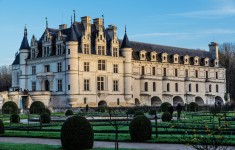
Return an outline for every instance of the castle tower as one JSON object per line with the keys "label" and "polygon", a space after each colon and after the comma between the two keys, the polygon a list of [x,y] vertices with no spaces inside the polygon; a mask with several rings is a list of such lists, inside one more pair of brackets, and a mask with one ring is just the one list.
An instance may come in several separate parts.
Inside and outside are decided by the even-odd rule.
{"label": "castle tower", "polygon": [[78,41],[74,30],[75,24],[72,24],[70,30],[70,34],[66,43],[66,82],[65,80],[66,88],[66,94],[68,94],[70,95],[67,100],[68,100],[68,104],[73,107],[74,106],[76,106],[77,101],[78,100],[72,97],[76,94],[78,94],[79,89],[78,82]]}
{"label": "castle tower", "polygon": [[30,49],[27,37],[27,29],[25,26],[24,32],[24,36],[19,50],[20,52],[20,87],[22,90],[27,89],[27,68],[26,59],[28,58],[30,51]]}
{"label": "castle tower", "polygon": [[219,58],[219,54],[218,50],[219,52],[218,47],[219,46],[218,43],[214,42],[212,42],[207,46],[209,46],[210,58],[210,59],[215,60],[215,58],[218,62]]}
{"label": "castle tower", "polygon": [[124,62],[124,97],[127,102],[130,103],[130,101],[132,98],[132,93],[133,95],[132,88],[132,63],[131,65],[132,57],[132,51],[133,51],[130,45],[130,43],[128,39],[128,37],[126,33],[126,29],[125,28],[125,33],[120,50],[121,50],[121,52],[125,59]]}

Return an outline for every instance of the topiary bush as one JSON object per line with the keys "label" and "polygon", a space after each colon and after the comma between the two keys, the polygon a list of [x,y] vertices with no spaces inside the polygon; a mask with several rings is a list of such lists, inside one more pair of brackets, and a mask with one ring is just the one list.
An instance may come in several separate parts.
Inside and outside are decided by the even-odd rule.
{"label": "topiary bush", "polygon": [[51,112],[49,108],[45,108],[44,112],[46,113],[50,116],[51,116]]}
{"label": "topiary bush", "polygon": [[61,142],[63,149],[70,150],[92,149],[93,148],[94,138],[94,133],[92,128],[89,122],[85,117],[79,116],[75,116],[68,118],[63,124],[61,130]]}
{"label": "topiary bush", "polygon": [[28,110],[30,110],[30,114],[39,114],[43,113],[45,109],[45,105],[40,101],[35,101],[30,105],[30,109]]}
{"label": "topiary bush", "polygon": [[0,134],[4,134],[5,132],[3,121],[0,119]]}
{"label": "topiary bush", "polygon": [[156,113],[156,110],[154,109],[150,109],[149,111],[149,115],[153,115],[152,116],[154,115],[155,117]]}
{"label": "topiary bush", "polygon": [[162,112],[167,112],[169,106],[170,106],[172,105],[168,102],[165,102],[161,104],[160,109]]}
{"label": "topiary bush", "polygon": [[144,115],[144,112],[140,111],[136,111],[134,114],[134,117],[141,115]]}
{"label": "topiary bush", "polygon": [[195,102],[191,102],[190,104],[189,102],[188,109],[188,110],[193,111],[198,111],[199,109],[199,105]]}
{"label": "topiary bush", "polygon": [[19,109],[16,103],[12,101],[8,101],[4,103],[2,107],[2,113],[5,114],[18,114],[18,109]]}
{"label": "topiary bush", "polygon": [[161,117],[162,121],[164,122],[171,121],[171,117],[172,118],[170,113],[168,112],[164,112]]}
{"label": "topiary bush", "polygon": [[131,139],[132,141],[137,142],[144,142],[151,139],[152,129],[151,121],[145,116],[143,115],[138,115],[140,116],[136,116],[131,122],[129,128]]}
{"label": "topiary bush", "polygon": [[65,116],[70,116],[74,114],[72,110],[71,109],[68,109],[67,111],[66,109]]}
{"label": "topiary bush", "polygon": [[44,113],[41,114],[39,119],[40,123],[45,124],[46,123],[50,123],[51,119],[50,115],[44,112]]}
{"label": "topiary bush", "polygon": [[17,114],[12,114],[10,117],[11,124],[12,123],[19,123],[20,121],[20,116]]}

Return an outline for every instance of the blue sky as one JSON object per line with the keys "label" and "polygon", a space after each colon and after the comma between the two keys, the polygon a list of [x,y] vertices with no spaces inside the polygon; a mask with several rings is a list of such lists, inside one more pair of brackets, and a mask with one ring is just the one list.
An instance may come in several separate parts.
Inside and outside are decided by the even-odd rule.
{"label": "blue sky", "polygon": [[31,40],[32,34],[39,38],[45,29],[45,17],[48,17],[49,27],[54,28],[58,28],[58,25],[64,23],[70,25],[70,18],[75,8],[77,21],[80,21],[80,17],[88,15],[93,19],[104,15],[105,19],[105,25],[113,24],[118,27],[118,37],[122,39],[124,32],[124,26],[127,25],[127,32],[130,40],[137,41],[180,47],[191,48],[195,49],[198,48],[208,50],[208,42],[215,41],[219,43],[228,42],[234,42],[235,36],[235,1],[231,0],[145,0],[68,0],[43,0],[39,1],[31,0],[0,0],[0,52],[0,65],[9,65],[13,62],[15,53],[18,51],[23,37],[23,30],[26,23],[28,30],[28,39]]}

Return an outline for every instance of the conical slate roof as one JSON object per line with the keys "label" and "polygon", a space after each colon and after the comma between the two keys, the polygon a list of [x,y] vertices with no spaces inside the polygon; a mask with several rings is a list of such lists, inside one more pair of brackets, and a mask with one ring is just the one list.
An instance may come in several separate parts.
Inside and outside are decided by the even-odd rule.
{"label": "conical slate roof", "polygon": [[122,42],[121,49],[124,48],[131,48],[130,43],[128,37],[126,33],[126,32],[125,30],[125,34]]}
{"label": "conical slate roof", "polygon": [[27,37],[27,30],[25,26],[24,32],[24,36],[21,44],[20,49],[30,49]]}
{"label": "conical slate roof", "polygon": [[68,41],[78,41],[76,35],[73,25],[71,25],[70,35]]}

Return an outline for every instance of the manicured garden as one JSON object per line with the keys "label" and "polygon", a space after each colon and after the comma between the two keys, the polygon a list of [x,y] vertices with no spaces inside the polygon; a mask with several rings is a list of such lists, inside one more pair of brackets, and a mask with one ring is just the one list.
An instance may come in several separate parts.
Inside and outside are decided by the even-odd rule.
{"label": "manicured garden", "polygon": [[[201,108],[187,108],[187,111],[181,111],[181,119],[177,120],[177,112],[174,112],[172,116],[168,117],[170,113],[166,114],[168,105],[164,108],[160,108],[157,112],[157,108],[143,107],[130,108],[124,110],[108,108],[103,108],[97,112],[92,111],[76,112],[70,110],[66,112],[48,113],[44,110],[31,110],[35,112],[31,114],[20,114],[19,116],[8,114],[1,114],[0,117],[4,125],[5,133],[0,135],[4,137],[29,137],[52,138],[59,139],[61,134],[61,128],[63,125],[64,121],[57,118],[69,118],[72,116],[82,116],[88,119],[94,133],[94,140],[99,141],[125,141],[129,142],[136,141],[155,143],[180,143],[192,145],[203,144],[210,144],[216,141],[216,145],[235,145],[235,112],[222,109],[214,106],[203,111],[196,111]],[[142,140],[134,138],[140,134],[141,136],[146,128],[149,119],[150,126],[144,133],[149,132],[151,136],[146,135],[147,138]],[[141,118],[142,115],[148,116],[141,119],[148,119],[142,124],[143,120],[139,121],[136,119],[136,125],[131,128],[132,120],[136,118]],[[26,119],[26,122],[17,123],[18,116],[21,121]],[[29,117],[31,121],[28,124],[27,118]],[[133,138],[131,132],[135,132]],[[51,147],[51,149],[59,147]],[[189,111],[189,109],[193,110],[195,111]],[[144,128],[137,128],[141,126]]]}

